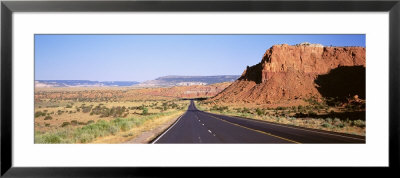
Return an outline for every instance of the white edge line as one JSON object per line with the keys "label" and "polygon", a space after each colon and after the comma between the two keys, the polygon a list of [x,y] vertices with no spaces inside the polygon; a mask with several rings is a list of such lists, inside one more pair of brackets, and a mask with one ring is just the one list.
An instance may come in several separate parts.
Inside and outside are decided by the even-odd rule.
{"label": "white edge line", "polygon": [[187,113],[186,112],[180,116],[176,122],[163,133],[155,140],[150,144],[153,144],[155,143],[164,135],[172,128],[179,122],[182,117],[183,116]]}
{"label": "white edge line", "polygon": [[[301,130],[305,131],[318,133],[323,134],[335,136],[347,138],[359,140],[361,140],[365,141],[365,139],[356,138],[352,137],[339,135],[335,134],[328,133],[316,131],[306,129],[298,128],[287,126],[277,124],[266,122],[256,120],[252,119],[247,119],[235,116],[229,116],[227,117],[231,117],[244,120],[251,121],[256,121],[256,122],[268,124],[282,127],[294,129]],[[212,113],[208,113],[206,112],[204,113],[210,114]],[[217,113],[216,115],[218,115]],[[222,116],[224,116],[223,114]]]}

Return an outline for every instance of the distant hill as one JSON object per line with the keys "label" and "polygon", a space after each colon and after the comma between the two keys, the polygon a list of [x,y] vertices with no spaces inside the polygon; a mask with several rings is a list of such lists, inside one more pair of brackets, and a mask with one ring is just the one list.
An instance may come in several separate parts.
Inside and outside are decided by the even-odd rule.
{"label": "distant hill", "polygon": [[239,75],[219,75],[215,76],[167,76],[156,78],[158,79],[143,82],[137,85],[134,86],[137,87],[165,87],[182,86],[203,85],[208,85],[218,83],[228,82],[232,82],[239,78],[241,76]]}
{"label": "distant hill", "polygon": [[131,86],[139,83],[140,82],[132,81],[100,81],[80,80],[36,80],[35,83],[35,87],[83,87],[95,87],[114,86]]}

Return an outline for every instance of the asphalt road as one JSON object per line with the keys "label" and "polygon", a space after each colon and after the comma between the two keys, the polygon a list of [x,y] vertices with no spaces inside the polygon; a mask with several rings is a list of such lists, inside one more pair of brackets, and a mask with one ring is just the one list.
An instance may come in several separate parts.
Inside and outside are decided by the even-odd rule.
{"label": "asphalt road", "polygon": [[227,116],[204,112],[197,109],[193,101],[192,100],[187,110],[183,115],[179,117],[175,123],[153,141],[152,143],[235,143],[365,143],[365,137],[318,130],[285,125],[262,121],[237,117]]}

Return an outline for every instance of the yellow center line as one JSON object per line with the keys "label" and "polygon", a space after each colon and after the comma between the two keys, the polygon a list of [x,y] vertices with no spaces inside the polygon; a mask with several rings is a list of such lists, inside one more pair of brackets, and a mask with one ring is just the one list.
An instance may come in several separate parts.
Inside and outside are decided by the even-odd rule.
{"label": "yellow center line", "polygon": [[221,119],[212,115],[207,115],[210,116],[216,119],[229,123],[233,125],[247,129],[258,132],[264,134],[271,136],[287,141],[294,143],[300,144],[302,143],[293,140],[281,137],[267,132],[255,129],[250,128],[234,123],[227,121],[223,119]]}

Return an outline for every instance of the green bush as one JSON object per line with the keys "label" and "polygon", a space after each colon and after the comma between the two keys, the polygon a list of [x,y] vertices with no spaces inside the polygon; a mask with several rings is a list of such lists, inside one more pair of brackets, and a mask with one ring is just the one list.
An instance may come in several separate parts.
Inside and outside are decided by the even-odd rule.
{"label": "green bush", "polygon": [[61,138],[57,135],[46,135],[43,137],[44,143],[61,143]]}
{"label": "green bush", "polygon": [[211,110],[215,110],[221,112],[225,111],[223,110],[228,110],[229,109],[228,106],[220,106],[214,105],[211,109]]}
{"label": "green bush", "polygon": [[327,122],[324,122],[320,125],[323,127],[327,128],[331,128],[333,126],[331,124]]}
{"label": "green bush", "polygon": [[260,115],[264,115],[264,111],[258,108],[256,110],[257,115],[262,116]]}
{"label": "green bush", "polygon": [[142,114],[145,115],[149,114],[148,113],[148,108],[144,107],[142,110]]}
{"label": "green bush", "polygon": [[353,123],[354,127],[355,126],[364,128],[366,126],[365,121],[361,120],[357,120],[353,121]]}

